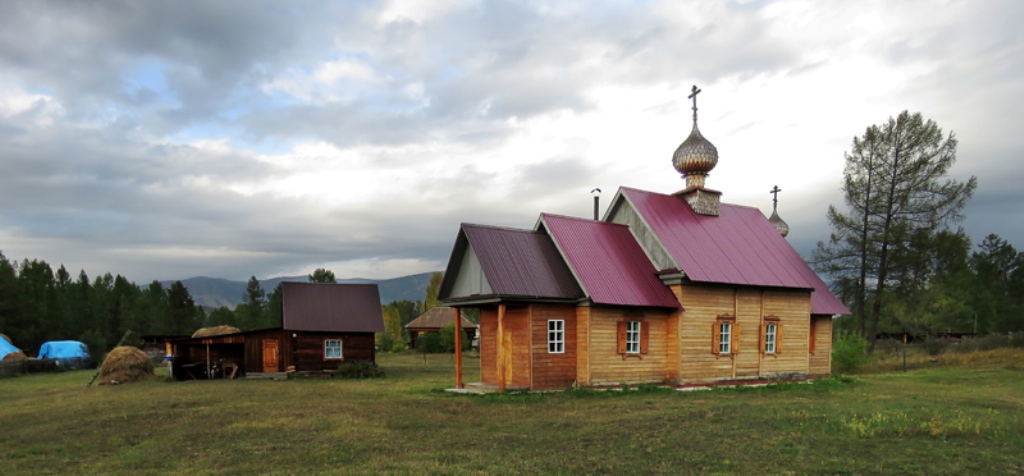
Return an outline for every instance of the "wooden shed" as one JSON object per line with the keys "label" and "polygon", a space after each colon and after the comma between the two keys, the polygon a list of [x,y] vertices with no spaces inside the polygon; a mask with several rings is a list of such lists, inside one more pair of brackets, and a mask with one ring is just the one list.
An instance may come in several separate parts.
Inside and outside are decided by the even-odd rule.
{"label": "wooden shed", "polygon": [[[405,328],[409,334],[410,338],[410,348],[415,348],[417,336],[428,333],[439,333],[443,327],[453,323],[456,315],[456,309],[451,307],[442,306],[438,306],[430,309],[415,319],[406,324]],[[477,326],[466,318],[460,316],[464,335],[472,340],[476,338]]]}
{"label": "wooden shed", "polygon": [[173,357],[173,373],[176,379],[231,377],[239,375],[282,372],[291,369],[301,373],[332,371],[342,362],[361,361],[375,362],[374,333],[384,331],[378,288],[375,284],[339,284],[283,282],[282,286],[283,320],[281,327],[243,332],[234,334],[180,339],[171,342]]}

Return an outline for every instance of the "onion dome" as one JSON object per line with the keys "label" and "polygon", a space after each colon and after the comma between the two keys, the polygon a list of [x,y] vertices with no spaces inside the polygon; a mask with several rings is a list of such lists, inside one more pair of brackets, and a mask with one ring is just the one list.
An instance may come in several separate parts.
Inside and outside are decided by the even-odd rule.
{"label": "onion dome", "polygon": [[787,223],[779,217],[777,211],[773,210],[771,217],[770,216],[769,221],[783,237],[787,236],[789,232],[789,228]]}
{"label": "onion dome", "polygon": [[687,187],[704,187],[704,177],[718,164],[718,149],[700,133],[695,119],[690,135],[676,150],[673,156],[673,164],[676,170],[686,177]]}
{"label": "onion dome", "polygon": [[769,220],[769,221],[784,238],[788,235],[789,231],[788,225],[777,213],[777,200],[778,193],[782,191],[776,184],[770,192],[773,196],[773,212]]}
{"label": "onion dome", "polygon": [[697,110],[696,99],[701,90],[694,85],[688,99],[693,99],[693,126],[690,135],[676,150],[673,157],[673,164],[676,170],[685,176],[687,188],[703,188],[706,175],[718,164],[718,149],[700,133],[697,124]]}

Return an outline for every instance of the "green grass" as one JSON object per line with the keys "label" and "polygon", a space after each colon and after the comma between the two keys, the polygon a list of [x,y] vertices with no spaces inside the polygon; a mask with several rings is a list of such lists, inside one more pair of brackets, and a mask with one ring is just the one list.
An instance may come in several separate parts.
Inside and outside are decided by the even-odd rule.
{"label": "green grass", "polygon": [[[0,379],[0,474],[197,474],[308,473],[363,474],[583,474],[1024,474],[1024,377],[1019,366],[1024,351],[958,363],[939,363],[907,372],[885,372],[769,387],[682,392],[646,387],[620,391],[572,391],[559,393],[470,396],[441,392],[454,381],[451,356],[393,355],[378,357],[388,377],[368,380],[300,379],[285,381],[251,381],[171,382],[160,379],[130,385],[85,387],[91,370]],[[467,381],[479,379],[474,360],[468,358]]]}

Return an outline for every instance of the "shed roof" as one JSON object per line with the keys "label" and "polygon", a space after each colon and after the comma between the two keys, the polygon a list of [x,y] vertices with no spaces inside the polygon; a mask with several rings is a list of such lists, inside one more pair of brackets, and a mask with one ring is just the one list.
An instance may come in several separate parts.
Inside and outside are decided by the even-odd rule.
{"label": "shed roof", "polygon": [[595,303],[613,305],[679,308],[679,302],[668,287],[664,285],[657,275],[657,271],[626,225],[548,214],[541,214],[540,225],[546,228],[588,297]]}
{"label": "shed roof", "polygon": [[[454,318],[455,308],[442,306],[438,306],[430,309],[404,326],[407,328],[422,328],[430,329],[434,328],[439,329],[453,322]],[[474,328],[477,326],[463,316],[461,322],[463,328]]]}
{"label": "shed roof", "polygon": [[699,215],[680,197],[624,187],[619,192],[635,209],[689,279],[698,282],[805,289],[813,290],[811,314],[849,314],[848,310],[831,292],[826,285],[757,208],[722,203],[720,216]]}
{"label": "shed roof", "polygon": [[282,282],[283,320],[283,328],[287,330],[345,332],[384,332],[384,326],[378,289],[376,284],[345,284]]}
{"label": "shed roof", "polygon": [[537,231],[469,224],[463,223],[461,227],[439,294],[439,299],[445,300],[450,297],[461,262],[468,247],[472,249],[480,263],[482,271],[495,297],[560,299],[573,300],[582,298],[583,294],[548,234]]}

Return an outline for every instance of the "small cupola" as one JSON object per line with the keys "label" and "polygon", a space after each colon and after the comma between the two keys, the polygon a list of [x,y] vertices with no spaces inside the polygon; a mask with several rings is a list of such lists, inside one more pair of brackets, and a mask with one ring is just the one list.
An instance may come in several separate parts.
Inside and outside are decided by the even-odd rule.
{"label": "small cupola", "polygon": [[777,214],[777,194],[782,191],[776,184],[771,191],[773,195],[773,211],[769,221],[784,238],[788,235],[789,231],[788,224]]}
{"label": "small cupola", "polygon": [[673,165],[677,171],[681,173],[686,183],[686,188],[675,194],[685,199],[697,214],[719,216],[721,192],[716,191],[705,188],[706,177],[717,164],[718,160],[718,152],[716,147],[700,133],[697,122],[697,110],[696,99],[701,90],[694,85],[688,98],[693,100],[693,123],[691,133],[676,150],[673,156]]}

